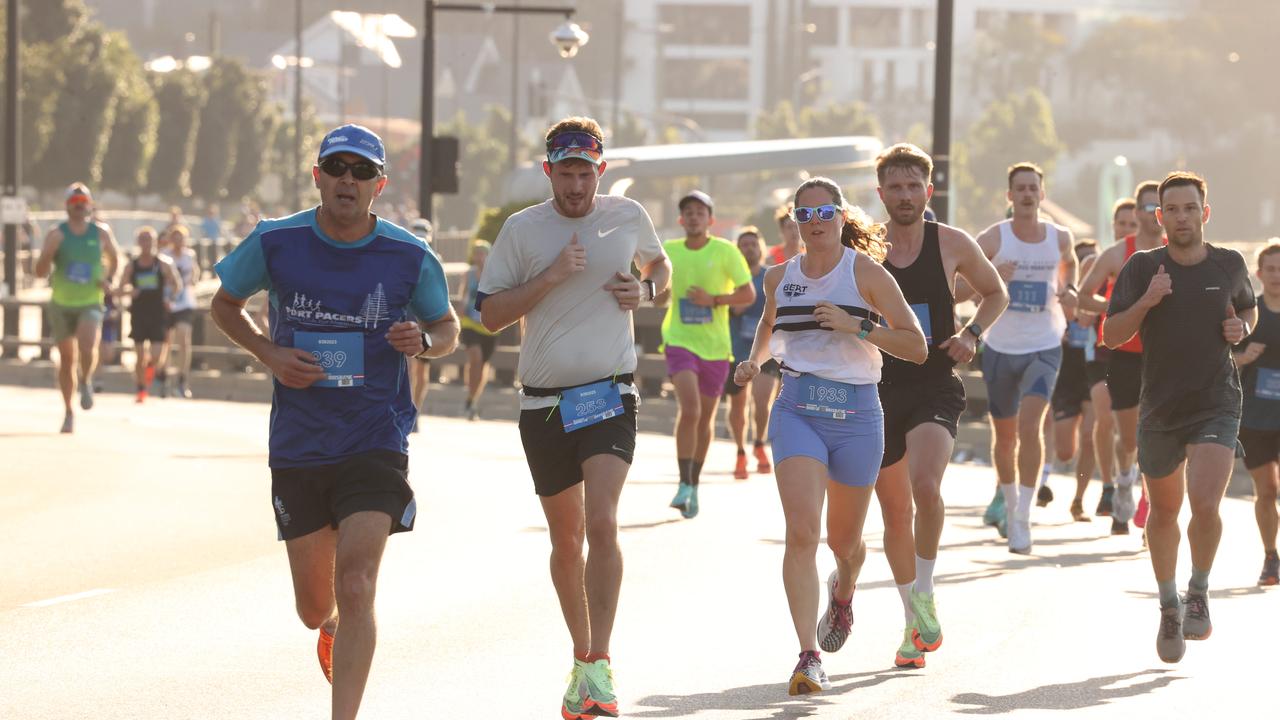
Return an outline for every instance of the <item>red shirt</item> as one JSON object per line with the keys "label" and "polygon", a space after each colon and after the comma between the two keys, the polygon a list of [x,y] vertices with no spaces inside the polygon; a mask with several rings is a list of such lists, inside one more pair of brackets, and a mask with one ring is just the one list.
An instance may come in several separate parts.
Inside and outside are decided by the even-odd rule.
{"label": "red shirt", "polygon": [[[1143,346],[1139,334],[1136,334],[1130,339],[1114,350],[1139,354],[1143,352]],[[1123,239],[1126,245],[1125,263],[1136,253],[1136,234],[1130,234]],[[1108,301],[1110,301],[1114,283],[1108,283],[1105,294]],[[1101,314],[1099,318],[1100,327],[1105,321],[1105,314]],[[1167,245],[1168,242],[1167,237],[1162,237],[1163,244]]]}

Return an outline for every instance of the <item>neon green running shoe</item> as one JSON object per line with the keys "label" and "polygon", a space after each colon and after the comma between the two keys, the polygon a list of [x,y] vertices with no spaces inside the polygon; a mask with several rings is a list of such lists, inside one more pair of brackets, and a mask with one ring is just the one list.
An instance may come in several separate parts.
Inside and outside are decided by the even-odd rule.
{"label": "neon green running shoe", "polygon": [[915,617],[914,630],[914,637],[915,647],[924,652],[932,652],[938,649],[942,642],[942,633],[937,617],[933,592],[917,592],[913,590],[909,594],[909,601]]}
{"label": "neon green running shoe", "polygon": [[609,660],[601,659],[589,664],[584,664],[583,673],[587,691],[584,700],[584,711],[589,716],[618,718],[617,699],[614,690],[612,673]]}
{"label": "neon green running shoe", "polygon": [[914,623],[904,629],[903,641],[896,653],[895,666],[902,668],[908,667],[923,668],[926,662],[924,654],[917,646],[914,638],[918,636],[916,627]]}
{"label": "neon green running shoe", "polygon": [[573,668],[568,678],[569,685],[564,694],[561,713],[563,720],[579,720],[590,717],[585,711],[582,688],[584,683],[587,665],[585,662],[575,659]]}

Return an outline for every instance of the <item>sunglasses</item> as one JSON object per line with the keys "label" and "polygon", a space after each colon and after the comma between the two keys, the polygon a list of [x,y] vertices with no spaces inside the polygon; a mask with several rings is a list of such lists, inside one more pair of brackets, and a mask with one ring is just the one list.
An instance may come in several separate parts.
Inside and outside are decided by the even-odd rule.
{"label": "sunglasses", "polygon": [[1146,203],[1148,204],[1139,205],[1138,208],[1144,212],[1149,213],[1154,213],[1159,207],[1159,205],[1155,203]]}
{"label": "sunglasses", "polygon": [[839,209],[836,205],[829,204],[813,207],[795,207],[792,213],[793,217],[797,223],[802,224],[808,223],[816,217],[819,221],[826,222],[833,220],[838,215]]}
{"label": "sunglasses", "polygon": [[337,178],[343,178],[350,169],[353,178],[359,181],[367,181],[379,177],[382,173],[382,169],[370,161],[361,161],[353,163],[348,163],[336,157],[332,156],[322,160],[319,164],[320,169],[328,175]]}
{"label": "sunglasses", "polygon": [[602,154],[604,150],[603,142],[589,133],[578,131],[567,131],[557,134],[547,141],[546,148],[549,153],[555,150],[574,148],[586,150]]}

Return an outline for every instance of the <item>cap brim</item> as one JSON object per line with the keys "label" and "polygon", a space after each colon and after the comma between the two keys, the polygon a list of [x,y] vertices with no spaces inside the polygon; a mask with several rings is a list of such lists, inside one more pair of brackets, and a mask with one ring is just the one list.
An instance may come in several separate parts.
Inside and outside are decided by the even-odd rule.
{"label": "cap brim", "polygon": [[350,153],[360,156],[381,167],[385,164],[383,160],[375,156],[366,148],[350,145],[335,145],[326,149],[318,155],[321,160],[333,155],[341,153]]}
{"label": "cap brim", "polygon": [[598,167],[603,160],[602,153],[583,148],[571,147],[569,148],[561,148],[552,150],[548,155],[548,162],[553,164],[570,159],[579,159],[584,160]]}

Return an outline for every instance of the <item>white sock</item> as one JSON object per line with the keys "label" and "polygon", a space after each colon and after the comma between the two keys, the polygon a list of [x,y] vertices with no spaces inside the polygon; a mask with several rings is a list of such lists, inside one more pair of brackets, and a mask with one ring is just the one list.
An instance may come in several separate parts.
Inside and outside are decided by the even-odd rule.
{"label": "white sock", "polygon": [[897,586],[904,609],[904,613],[906,624],[909,625],[914,621],[914,614],[911,608],[909,597],[909,593],[912,588],[912,583],[898,584]]}
{"label": "white sock", "polygon": [[924,593],[932,593],[934,589],[933,575],[936,562],[936,558],[927,560],[917,555],[915,557],[916,579],[914,583],[914,591]]}
{"label": "white sock", "polygon": [[1031,505],[1035,495],[1035,488],[1018,485],[1018,496],[1017,503],[1018,513],[1023,516],[1029,516]]}
{"label": "white sock", "polygon": [[1017,486],[1014,482],[1007,484],[1001,484],[1000,489],[1004,496],[1006,508],[1011,509],[1016,507],[1017,503]]}
{"label": "white sock", "polygon": [[1042,470],[1041,483],[1039,484],[1043,485],[1046,483],[1052,471],[1053,466],[1051,462],[1045,462]]}
{"label": "white sock", "polygon": [[1127,469],[1120,473],[1117,479],[1117,484],[1121,487],[1131,487],[1134,483],[1136,479],[1136,469],[1133,465],[1127,468]]}

